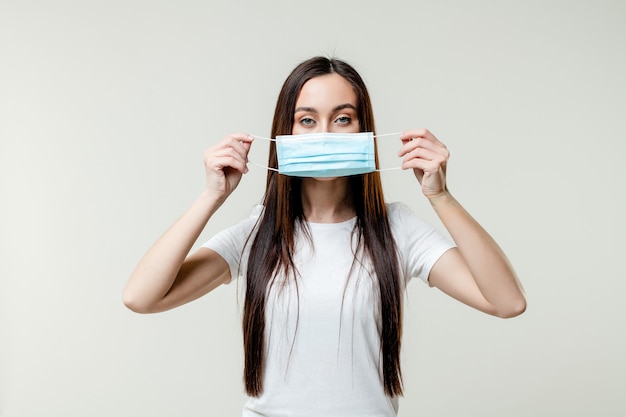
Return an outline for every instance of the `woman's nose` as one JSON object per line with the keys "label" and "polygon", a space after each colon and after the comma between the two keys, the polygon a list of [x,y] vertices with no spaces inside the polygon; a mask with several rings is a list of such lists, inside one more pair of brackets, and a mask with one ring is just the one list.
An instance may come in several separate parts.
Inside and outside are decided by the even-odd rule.
{"label": "woman's nose", "polygon": [[326,133],[330,132],[330,127],[328,123],[326,122],[320,122],[318,126],[319,130],[315,133]]}

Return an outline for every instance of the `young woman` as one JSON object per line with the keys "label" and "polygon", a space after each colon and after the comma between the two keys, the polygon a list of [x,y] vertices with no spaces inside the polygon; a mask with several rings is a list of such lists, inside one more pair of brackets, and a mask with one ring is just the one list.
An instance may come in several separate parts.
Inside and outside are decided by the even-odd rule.
{"label": "young woman", "polygon": [[[196,299],[241,275],[246,284],[243,324],[245,358],[244,383],[250,398],[244,409],[244,416],[394,416],[397,412],[397,397],[402,394],[400,355],[402,332],[402,303],[404,288],[411,278],[418,277],[469,306],[499,317],[513,317],[525,311],[525,297],[511,266],[494,240],[456,201],[446,187],[445,175],[449,153],[444,144],[425,128],[402,132],[399,154],[403,169],[413,169],[422,191],[454,240],[454,245],[432,227],[418,219],[405,204],[385,204],[378,172],[350,175],[291,176],[274,170],[280,167],[276,142],[270,145],[269,168],[263,202],[248,219],[218,234],[193,254],[188,254],[207,222],[237,186],[247,168],[247,154],[255,138],[242,132],[229,135],[205,152],[206,188],[183,216],[154,244],[137,266],[124,289],[123,302],[134,311],[144,313],[164,311]],[[272,127],[272,138],[292,134],[291,141],[308,140],[312,134],[341,133],[349,139],[340,146],[351,147],[350,134],[375,131],[371,103],[363,80],[351,66],[339,60],[317,57],[301,63],[287,78],[279,95]]]}

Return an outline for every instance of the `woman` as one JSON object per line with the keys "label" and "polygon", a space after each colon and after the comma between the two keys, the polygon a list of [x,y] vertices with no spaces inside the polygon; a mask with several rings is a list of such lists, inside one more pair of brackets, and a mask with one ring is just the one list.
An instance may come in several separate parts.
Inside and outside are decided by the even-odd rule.
{"label": "woman", "polygon": [[[450,194],[444,182],[449,151],[430,131],[418,128],[400,134],[402,169],[412,169],[424,194],[454,240],[454,245],[430,226],[416,218],[404,204],[385,204],[378,171],[355,175],[299,177],[278,172],[280,145],[270,145],[269,170],[263,204],[249,218],[217,235],[193,254],[187,255],[208,221],[247,173],[247,154],[255,139],[248,134],[233,133],[205,152],[207,186],[193,205],[149,250],[129,279],[122,297],[131,310],[146,313],[168,310],[193,300],[240,275],[245,277],[246,291],[243,319],[245,358],[244,382],[250,398],[244,409],[244,415],[394,416],[397,412],[397,398],[402,392],[400,353],[402,333],[402,300],[405,284],[416,276],[469,306],[499,317],[513,317],[525,311],[526,300],[514,272],[498,245]],[[286,80],[278,98],[271,136],[294,135],[291,140],[305,140],[303,134],[350,134],[375,131],[370,99],[362,79],[351,66],[341,61],[318,57],[299,64]]]}

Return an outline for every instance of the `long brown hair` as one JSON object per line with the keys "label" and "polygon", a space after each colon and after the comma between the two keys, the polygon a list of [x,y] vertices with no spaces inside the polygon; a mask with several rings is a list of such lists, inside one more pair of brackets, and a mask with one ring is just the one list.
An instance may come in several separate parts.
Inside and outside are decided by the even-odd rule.
{"label": "long brown hair", "polygon": [[[263,214],[259,221],[257,233],[252,243],[246,273],[246,290],[243,318],[243,335],[245,355],[244,378],[247,394],[255,397],[262,393],[266,351],[264,343],[265,329],[265,311],[267,295],[275,277],[280,271],[295,277],[296,268],[293,261],[294,249],[294,234],[299,224],[306,228],[301,197],[301,180],[296,177],[282,175],[270,170],[267,177]],[[349,187],[352,205],[356,213],[356,230],[358,241],[362,243],[365,255],[369,257],[374,267],[380,295],[380,337],[383,371],[384,392],[391,397],[402,394],[402,379],[400,365],[400,352],[402,332],[402,288],[395,244],[388,221],[379,172],[349,176]],[[271,133],[272,137],[292,133],[296,101],[303,85],[309,80],[318,76],[335,73],[346,79],[353,87],[357,97],[357,113],[361,131],[375,131],[371,101],[363,80],[353,67],[343,61],[316,56],[298,65],[287,78],[280,92],[275,110]],[[270,147],[268,167],[277,168],[276,145],[273,141]]]}

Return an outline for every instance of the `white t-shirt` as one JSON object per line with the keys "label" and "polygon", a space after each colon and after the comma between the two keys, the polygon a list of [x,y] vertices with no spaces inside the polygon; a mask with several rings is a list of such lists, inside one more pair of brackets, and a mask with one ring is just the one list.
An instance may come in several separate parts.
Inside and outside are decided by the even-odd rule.
{"label": "white t-shirt", "polygon": [[[269,294],[266,309],[266,364],[262,395],[257,398],[250,398],[243,410],[243,417],[260,416],[322,416],[326,417],[371,416],[396,416],[398,407],[397,399],[385,395],[382,380],[380,345],[379,295],[370,260],[354,256],[355,239],[353,234],[356,218],[344,222],[328,224],[308,223],[311,239],[297,232],[295,242],[295,264],[298,270],[297,285],[280,279]],[[429,271],[442,254],[454,245],[430,225],[419,219],[404,203],[388,204],[388,216],[397,247],[402,277],[406,283],[415,276],[427,282]],[[204,245],[220,254],[230,266],[232,277],[242,276],[246,273],[250,241],[242,255],[244,244],[263,209],[259,205],[249,218],[218,234]]]}

